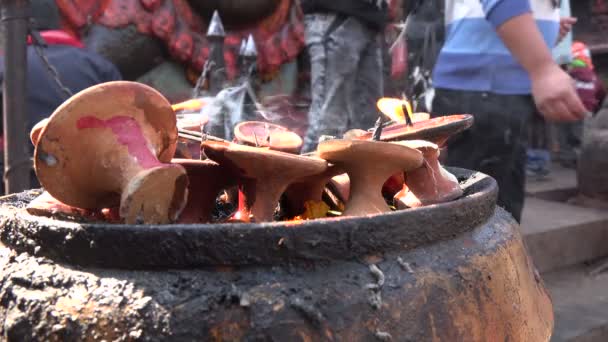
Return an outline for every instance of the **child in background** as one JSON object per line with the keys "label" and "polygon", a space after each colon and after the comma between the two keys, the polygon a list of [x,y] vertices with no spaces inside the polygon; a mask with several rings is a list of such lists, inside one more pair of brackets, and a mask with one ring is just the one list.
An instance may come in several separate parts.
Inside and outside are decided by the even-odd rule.
{"label": "child in background", "polygon": [[573,61],[569,64],[569,74],[575,81],[576,89],[585,107],[590,113],[595,114],[599,109],[606,95],[605,87],[595,72],[590,51],[584,43],[575,41],[572,46]]}
{"label": "child in background", "polygon": [[[600,78],[595,73],[590,51],[584,43],[575,40],[572,45],[572,53],[573,59],[568,68],[569,75],[573,78],[577,92],[587,111],[594,114],[598,111],[606,95],[605,88]],[[560,150],[558,154],[558,161],[565,167],[576,167],[577,156],[582,137],[582,122],[562,124],[559,127],[559,140]]]}

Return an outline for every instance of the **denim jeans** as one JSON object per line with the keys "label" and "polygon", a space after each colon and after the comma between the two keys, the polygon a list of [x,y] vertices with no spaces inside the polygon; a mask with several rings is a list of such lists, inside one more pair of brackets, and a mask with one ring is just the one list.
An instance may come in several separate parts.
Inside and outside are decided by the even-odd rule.
{"label": "denim jeans", "polygon": [[315,150],[320,135],[342,136],[347,130],[355,128],[366,129],[372,127],[378,116],[376,103],[383,93],[383,78],[381,40],[381,35],[354,17],[347,17],[326,13],[305,15],[305,39],[311,62],[311,87],[312,99],[308,117],[309,127],[304,140],[303,153]]}
{"label": "denim jeans", "polygon": [[474,125],[468,130],[449,140],[446,165],[465,168],[479,171],[489,175],[497,181],[499,188],[498,204],[510,212],[517,221],[521,220],[524,198],[525,174],[527,137],[526,124],[535,110],[535,105],[531,96],[519,95],[502,95],[483,92],[436,89],[433,105],[433,111],[436,116],[464,113],[472,114],[475,119]]}

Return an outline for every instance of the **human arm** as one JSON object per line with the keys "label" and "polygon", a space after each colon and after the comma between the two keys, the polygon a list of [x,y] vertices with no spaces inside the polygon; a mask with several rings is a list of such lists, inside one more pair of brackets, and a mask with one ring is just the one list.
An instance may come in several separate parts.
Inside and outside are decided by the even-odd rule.
{"label": "human arm", "polygon": [[538,28],[532,15],[528,12],[507,19],[495,29],[505,45],[528,73],[532,82],[532,94],[539,110],[546,119],[553,121],[574,121],[582,119],[586,111],[576,92],[573,82],[569,75],[565,72],[553,61],[551,53],[544,40]]}

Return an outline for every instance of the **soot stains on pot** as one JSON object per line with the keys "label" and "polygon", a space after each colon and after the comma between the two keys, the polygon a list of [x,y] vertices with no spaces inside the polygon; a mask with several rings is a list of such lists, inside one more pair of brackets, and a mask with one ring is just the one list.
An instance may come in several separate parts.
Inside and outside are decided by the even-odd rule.
{"label": "soot stains on pot", "polygon": [[[46,259],[0,249],[0,318],[6,322],[0,333],[18,340],[79,340],[90,336],[115,340],[202,340],[217,341],[240,340],[333,340],[362,341],[392,339],[419,341],[433,339],[446,340],[491,341],[495,340],[540,341],[548,339],[552,326],[551,305],[543,286],[537,282],[514,221],[500,209],[483,225],[454,239],[411,250],[386,253],[381,261],[371,267],[359,261],[340,260],[271,266],[257,265],[225,268],[220,272],[214,267],[169,271],[137,271],[88,268],[84,271]],[[379,309],[372,308],[367,300],[370,283],[382,288],[383,301]],[[403,262],[416,266],[414,274],[401,266]],[[491,271],[492,281],[487,278]]]}

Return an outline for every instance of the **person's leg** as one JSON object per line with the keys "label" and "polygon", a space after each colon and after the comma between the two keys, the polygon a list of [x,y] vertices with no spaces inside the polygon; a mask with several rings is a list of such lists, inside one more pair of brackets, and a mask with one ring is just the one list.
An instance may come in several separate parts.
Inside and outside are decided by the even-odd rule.
{"label": "person's leg", "polygon": [[453,139],[449,142],[446,165],[466,168],[480,171],[493,177],[500,187],[498,204],[512,214],[517,221],[521,220],[524,197],[527,134],[525,127],[530,115],[534,112],[535,108],[531,98],[524,96],[504,96],[478,92],[456,91],[437,89],[435,99],[433,103],[434,112],[440,115],[447,115],[455,113],[473,113],[475,120],[474,126]]}
{"label": "person's leg", "polygon": [[309,127],[304,142],[303,153],[313,149],[316,144],[319,134],[320,127],[315,123],[319,122],[320,109],[325,101],[326,57],[326,50],[324,44],[324,38],[325,34],[332,22],[336,19],[336,15],[316,14],[304,16],[305,30],[305,36],[308,53],[310,60],[310,81],[311,101],[308,116]]}
{"label": "person's leg", "polygon": [[384,92],[384,86],[382,48],[382,35],[369,30],[367,39],[370,43],[363,49],[360,62],[357,69],[356,78],[353,83],[354,87],[351,101],[353,108],[349,111],[349,115],[348,129],[358,128],[361,129],[367,129],[373,126],[378,117],[378,111],[376,104],[379,98],[383,96]]}
{"label": "person's leg", "polygon": [[[309,115],[309,127],[304,141],[303,152],[311,151],[315,149],[321,135],[341,136],[348,129],[348,108],[353,105],[349,101],[349,93],[352,88],[361,53],[367,43],[359,38],[364,36],[364,27],[353,18],[334,17],[329,25],[314,25],[312,30],[307,24],[307,42],[312,36],[316,41],[311,41],[309,52],[311,56],[311,90],[313,98]],[[318,51],[322,49],[324,54]],[[317,40],[321,40],[320,45]]]}

